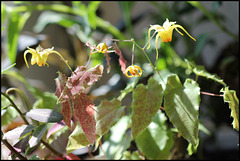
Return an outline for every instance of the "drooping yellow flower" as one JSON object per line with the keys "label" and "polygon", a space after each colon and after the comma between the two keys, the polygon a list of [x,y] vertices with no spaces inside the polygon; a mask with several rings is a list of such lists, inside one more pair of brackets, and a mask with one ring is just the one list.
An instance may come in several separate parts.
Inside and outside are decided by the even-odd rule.
{"label": "drooping yellow flower", "polygon": [[107,47],[106,43],[100,43],[99,45],[98,43],[97,50],[98,52],[102,53],[106,53],[108,50],[108,45]]}
{"label": "drooping yellow flower", "polygon": [[155,43],[156,43],[156,50],[157,54],[156,59],[158,59],[158,51],[157,46],[158,38],[160,37],[163,43],[164,42],[170,42],[172,41],[172,37],[173,29],[177,29],[175,30],[180,33],[182,36],[183,34],[176,28],[179,28],[183,30],[187,35],[195,41],[196,41],[181,25],[175,24],[176,22],[177,21],[173,22],[169,22],[169,21],[167,18],[166,20],[163,24],[163,26],[157,25],[149,25],[151,26],[148,31],[149,43],[149,45],[147,49],[151,48],[150,47],[150,33],[152,30],[156,30],[154,31],[157,32]]}
{"label": "drooping yellow flower", "polygon": [[46,49],[42,48],[40,45],[35,49],[37,50],[27,47],[29,49],[24,52],[24,59],[27,66],[29,69],[29,66],[26,59],[26,55],[27,53],[31,53],[32,54],[31,65],[34,65],[36,62],[38,65],[39,66],[45,66],[45,63],[49,68],[49,66],[46,62],[49,54],[54,53],[58,55],[66,64],[71,71],[72,71],[66,60],[63,58],[61,54],[54,50],[53,51],[54,47]]}
{"label": "drooping yellow flower", "polygon": [[[140,77],[142,75],[142,71],[141,67],[140,67],[136,65],[132,65],[128,67],[125,71],[125,75],[128,77]],[[131,75],[129,75],[130,72]]]}

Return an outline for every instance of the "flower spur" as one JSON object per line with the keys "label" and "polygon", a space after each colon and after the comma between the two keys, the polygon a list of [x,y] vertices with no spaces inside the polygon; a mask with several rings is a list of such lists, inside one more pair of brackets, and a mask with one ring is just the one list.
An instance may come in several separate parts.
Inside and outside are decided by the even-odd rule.
{"label": "flower spur", "polygon": [[46,49],[42,48],[39,44],[38,47],[35,49],[37,50],[27,47],[29,49],[24,52],[24,59],[27,66],[29,69],[29,66],[26,59],[26,55],[29,53],[31,53],[32,54],[31,65],[33,65],[37,63],[38,66],[45,66],[46,63],[47,67],[49,67],[49,66],[46,62],[49,54],[54,53],[58,55],[66,64],[71,71],[72,71],[72,70],[65,59],[63,58],[61,54],[54,50],[53,51],[54,47]]}
{"label": "flower spur", "polygon": [[147,49],[151,48],[150,47],[150,40],[151,40],[150,36],[150,32],[153,30],[155,30],[155,31],[154,35],[157,32],[155,43],[156,45],[156,50],[157,56],[156,54],[156,59],[158,59],[158,52],[157,45],[159,36],[160,37],[163,43],[164,42],[170,42],[172,41],[172,37],[173,29],[177,29],[175,30],[183,36],[183,34],[176,28],[179,28],[183,30],[187,35],[195,41],[196,41],[181,25],[175,24],[176,22],[177,21],[173,22],[169,22],[169,21],[167,18],[166,20],[163,24],[163,26],[157,25],[149,25],[151,26],[148,31],[149,43],[149,45]]}

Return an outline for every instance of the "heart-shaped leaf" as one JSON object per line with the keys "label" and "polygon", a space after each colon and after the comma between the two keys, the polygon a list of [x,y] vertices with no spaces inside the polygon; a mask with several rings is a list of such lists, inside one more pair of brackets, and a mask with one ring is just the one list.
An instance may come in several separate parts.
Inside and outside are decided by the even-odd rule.
{"label": "heart-shaped leaf", "polygon": [[105,100],[103,101],[102,101],[100,105],[96,107],[96,113],[95,115],[97,123],[96,126],[96,133],[100,135],[101,136],[108,132],[111,127],[124,115],[124,107],[121,107],[121,101],[117,100],[119,99],[114,99],[110,101]]}
{"label": "heart-shaped leaf", "polygon": [[157,112],[160,108],[162,103],[163,91],[161,85],[152,77],[148,80],[148,84],[146,88],[143,84],[139,84],[133,92],[132,112],[132,136],[135,137],[146,128],[151,123]]}
{"label": "heart-shaped leaf", "polygon": [[164,108],[167,115],[172,123],[178,130],[181,135],[187,140],[195,146],[197,144],[198,136],[199,119],[198,118],[198,111],[200,100],[200,89],[197,83],[191,79],[187,79],[184,84],[184,86],[183,87],[177,75],[173,75],[168,77],[164,98]]}

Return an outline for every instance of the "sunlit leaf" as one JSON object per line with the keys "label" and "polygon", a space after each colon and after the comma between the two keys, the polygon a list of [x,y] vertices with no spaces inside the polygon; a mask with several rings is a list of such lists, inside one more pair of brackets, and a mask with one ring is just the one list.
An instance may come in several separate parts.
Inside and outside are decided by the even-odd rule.
{"label": "sunlit leaf", "polygon": [[32,125],[23,125],[20,127],[18,127],[12,130],[5,133],[2,139],[8,139],[6,140],[16,139],[20,139],[30,134],[34,128],[34,126]]}
{"label": "sunlit leaf", "polygon": [[128,116],[124,116],[109,130],[111,131],[111,135],[110,138],[105,141],[102,145],[102,147],[100,153],[101,155],[105,154],[108,159],[119,159],[122,157],[123,153],[130,145],[130,143],[132,140],[131,136],[127,133],[127,131],[129,124],[130,119]]}
{"label": "sunlit leaf", "polygon": [[[80,124],[78,122],[77,125],[73,132],[71,134],[68,139],[69,139],[68,142],[66,149],[66,153],[70,153],[75,150],[86,146],[90,144],[90,143],[83,130],[82,129]],[[96,140],[98,137],[100,136],[96,136]]]}
{"label": "sunlit leaf", "polygon": [[91,145],[92,144],[93,144],[95,140],[96,129],[95,112],[94,105],[92,101],[85,93],[81,93],[81,94],[76,95],[72,98],[73,106],[74,106],[73,110],[74,114],[77,118],[78,119],[85,134]]}
{"label": "sunlit leaf", "polygon": [[61,114],[54,110],[48,109],[33,109],[26,113],[26,116],[32,118],[30,119],[36,120],[40,122],[48,123],[52,123],[61,121],[63,118],[63,116]]}
{"label": "sunlit leaf", "polygon": [[131,116],[132,122],[132,136],[135,137],[142,131],[151,123],[157,112],[160,108],[162,103],[163,91],[161,85],[152,77],[148,80],[148,84],[146,88],[143,84],[139,84],[133,92],[132,112],[132,118]]}
{"label": "sunlit leaf", "polygon": [[96,133],[100,135],[101,136],[108,132],[111,127],[124,115],[124,107],[121,107],[121,103],[118,99],[114,99],[110,101],[104,100],[102,101],[100,105],[96,107],[96,111],[95,115],[97,123],[96,126]]}
{"label": "sunlit leaf", "polygon": [[197,75],[200,76],[204,77],[208,79],[210,79],[217,82],[223,84],[221,85],[227,86],[226,83],[224,83],[222,79],[216,75],[214,74],[212,74],[208,72],[207,71],[204,66],[194,64],[193,62],[189,62],[186,58],[185,61],[187,62],[188,68],[189,69]]}
{"label": "sunlit leaf", "polygon": [[123,154],[123,158],[122,156],[121,160],[144,160],[144,157],[140,155],[138,151],[135,151],[131,153],[130,151],[125,151]]}
{"label": "sunlit leaf", "polygon": [[234,128],[239,131],[239,101],[237,97],[236,92],[235,90],[229,90],[228,87],[224,87],[226,88],[221,89],[221,91],[219,91],[224,93],[223,98],[224,98],[224,102],[225,102],[229,103],[229,107],[231,110],[231,117],[233,117],[233,121],[232,124],[233,128]]}
{"label": "sunlit leaf", "polygon": [[166,117],[164,113],[159,112],[154,119],[156,121],[151,122],[151,124],[142,132],[135,138],[136,144],[138,148],[144,155],[148,159],[165,159],[165,160],[169,159],[174,142],[173,138],[173,134],[172,132],[167,130]]}
{"label": "sunlit leaf", "polygon": [[95,82],[101,78],[103,70],[103,66],[102,65],[98,65],[93,68],[88,69],[87,70],[85,66],[79,66],[74,72],[70,78],[69,76],[66,84],[58,100],[58,103],[60,103],[64,102],[73,96],[82,92],[85,92],[85,89],[89,87],[95,83]]}
{"label": "sunlit leaf", "polygon": [[57,131],[63,128],[65,125],[63,122],[64,121],[59,121],[61,122],[58,122],[52,125],[50,129],[49,129],[46,138],[47,136],[47,140],[50,136],[51,135]]}
{"label": "sunlit leaf", "polygon": [[47,124],[42,124],[36,128],[33,133],[29,141],[29,147],[31,148],[37,145],[41,140],[45,133],[47,129]]}
{"label": "sunlit leaf", "polygon": [[184,84],[184,86],[183,87],[177,75],[173,75],[169,77],[168,78],[168,79],[164,97],[164,108],[168,117],[173,124],[178,130],[181,135],[187,140],[195,146],[197,144],[198,134],[199,121],[198,116],[198,111],[200,100],[200,89],[197,83],[191,79],[187,79]]}

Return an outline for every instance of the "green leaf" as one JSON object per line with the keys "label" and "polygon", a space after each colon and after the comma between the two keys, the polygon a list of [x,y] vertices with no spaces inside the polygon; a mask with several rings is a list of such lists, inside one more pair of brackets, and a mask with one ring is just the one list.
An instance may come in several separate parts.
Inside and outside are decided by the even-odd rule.
{"label": "green leaf", "polygon": [[102,150],[100,151],[100,155],[106,155],[108,159],[120,159],[122,156],[124,151],[130,146],[130,141],[131,143],[132,139],[127,132],[127,131],[129,124],[130,119],[128,116],[124,116],[109,130],[111,131],[111,135],[109,139],[105,139],[107,140],[102,144]]}
{"label": "green leaf", "polygon": [[12,10],[9,17],[10,17],[7,28],[7,34],[8,36],[7,41],[8,39],[7,47],[7,51],[9,58],[11,62],[11,63],[15,63],[16,56],[17,54],[17,50],[18,38],[21,31],[25,23],[30,16],[31,15],[30,12],[25,12],[24,14],[20,14],[20,13],[13,10]]}
{"label": "green leaf", "polygon": [[216,75],[214,74],[210,74],[212,73],[207,72],[204,66],[197,65],[192,62],[190,62],[186,59],[184,60],[187,62],[188,68],[189,69],[197,75],[200,76],[204,77],[208,79],[210,79],[219,83],[225,86],[225,87],[227,86],[226,83],[224,83],[222,79]]}
{"label": "green leaf", "polygon": [[194,146],[190,143],[189,143],[187,148],[188,152],[188,156],[189,154],[191,157],[192,154],[197,152],[197,148],[199,144],[199,140],[198,138],[196,146]]}
{"label": "green leaf", "polygon": [[73,26],[75,24],[79,24],[79,21],[74,17],[66,14],[54,12],[52,11],[45,11],[43,12],[42,12],[37,21],[37,22],[34,27],[34,31],[38,33],[42,31],[48,24],[57,24],[67,28]]}
{"label": "green leaf", "polygon": [[144,160],[144,157],[140,155],[138,151],[135,151],[131,153],[130,151],[125,151],[123,154],[123,158],[122,156],[121,160]]}
{"label": "green leaf", "polygon": [[146,159],[165,159],[165,160],[169,159],[171,153],[170,153],[174,143],[173,138],[173,134],[171,131],[167,130],[167,126],[165,122],[166,121],[166,117],[164,113],[158,112],[153,122],[141,133],[135,138],[135,141],[139,150],[148,158]]}
{"label": "green leaf", "polygon": [[41,160],[38,156],[34,154],[35,155],[33,155],[28,159],[31,160]]}
{"label": "green leaf", "polygon": [[157,112],[160,108],[162,103],[163,91],[161,85],[152,77],[148,80],[148,84],[146,88],[143,84],[139,84],[133,92],[132,111],[132,118],[131,116],[132,124],[132,129],[131,133],[134,138],[141,132],[151,123]]}
{"label": "green leaf", "polygon": [[90,22],[90,26],[94,29],[96,29],[97,24],[96,21],[96,16],[97,18],[96,13],[96,12],[100,3],[102,2],[100,1],[91,1],[88,5],[88,15],[87,13],[89,24]]}
{"label": "green leaf", "polygon": [[[9,107],[6,109],[1,110],[1,126],[4,126],[10,124],[18,115],[19,117],[19,113],[14,109],[16,108],[9,106],[11,107]],[[1,103],[2,105],[2,102]]]}
{"label": "green leaf", "polygon": [[[86,146],[90,144],[90,143],[84,132],[81,127],[80,123],[78,122],[76,127],[69,137],[68,142],[66,149],[66,152],[67,154],[70,153],[75,150]],[[96,135],[96,139],[100,136]]]}
{"label": "green leaf", "polygon": [[41,140],[45,133],[47,129],[47,124],[42,124],[36,128],[33,133],[29,141],[29,147],[31,148],[37,145]]}
{"label": "green leaf", "polygon": [[48,109],[33,109],[26,113],[26,116],[32,118],[30,119],[36,120],[40,122],[48,123],[52,123],[61,121],[63,118],[62,114],[61,114],[54,110]]}
{"label": "green leaf", "polygon": [[112,101],[103,100],[99,106],[97,106],[95,110],[96,110],[95,116],[96,120],[96,133],[100,135],[101,136],[108,132],[111,127],[124,115],[124,107],[121,107],[121,101],[115,98],[116,99],[110,100]]}
{"label": "green leaf", "polygon": [[224,93],[223,98],[224,98],[224,102],[225,102],[229,103],[229,107],[231,110],[231,117],[233,117],[233,123],[232,121],[233,128],[235,128],[238,132],[239,130],[239,101],[237,97],[236,92],[235,90],[229,90],[228,87],[224,87],[226,88],[221,89],[221,91],[219,91]]}
{"label": "green leaf", "polygon": [[16,63],[13,64],[6,68],[1,71],[1,74],[3,74],[8,70],[10,69],[16,65]]}
{"label": "green leaf", "polygon": [[186,80],[183,87],[177,75],[173,75],[169,77],[168,78],[168,79],[164,97],[164,108],[167,115],[172,123],[178,130],[181,135],[187,140],[195,146],[197,144],[198,134],[199,121],[198,116],[198,111],[200,100],[200,88],[199,88],[197,83],[194,81],[190,79],[186,79]]}

